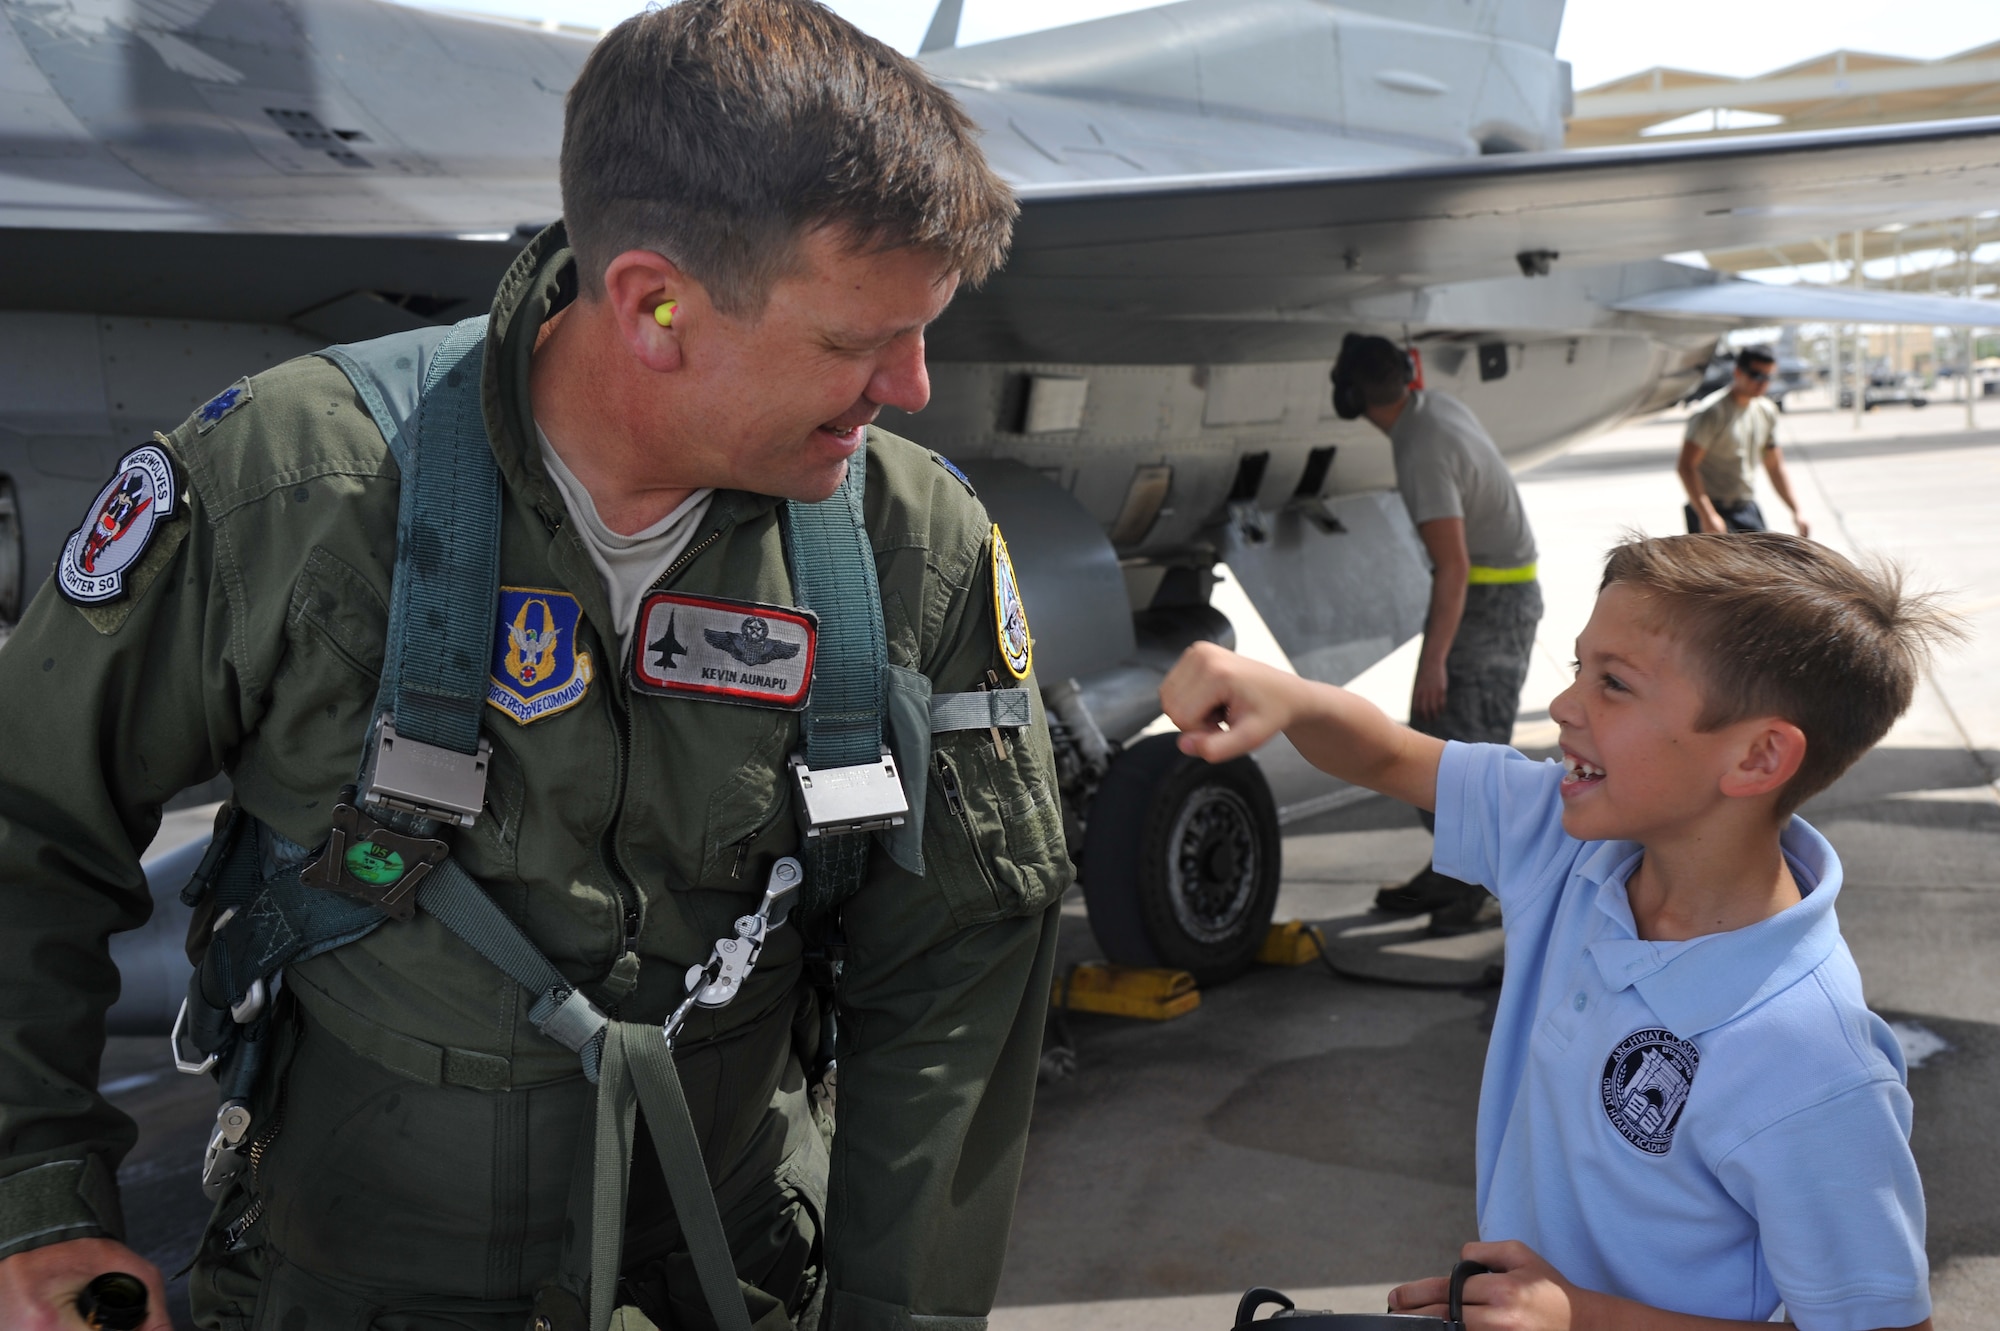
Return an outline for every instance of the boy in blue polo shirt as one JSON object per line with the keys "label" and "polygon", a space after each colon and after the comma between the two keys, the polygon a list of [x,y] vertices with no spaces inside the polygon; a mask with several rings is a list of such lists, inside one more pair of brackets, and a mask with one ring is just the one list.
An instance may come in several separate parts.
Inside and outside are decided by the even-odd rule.
{"label": "boy in blue polo shirt", "polygon": [[[1533,1331],[1757,1325],[1779,1308],[1811,1331],[1929,1327],[1924,1198],[1908,1142],[1911,1114],[1900,1047],[1868,1007],[1833,909],[1842,878],[1834,849],[1793,811],[1843,773],[1907,708],[1926,649],[1952,630],[1889,570],[1866,571],[1799,537],[1762,534],[1633,539],[1611,552],[1593,616],[1577,643],[1577,680],[1550,705],[1561,732],[1563,763],[1533,763],[1505,746],[1444,743],[1394,723],[1364,700],[1203,645],[1188,652],[1161,688],[1185,752],[1220,762],[1254,749],[1281,730],[1319,768],[1437,813],[1437,870],[1490,888],[1507,920],[1505,977],[1484,1071],[1477,1134],[1477,1205],[1481,1238],[1463,1253],[1495,1270],[1466,1284],[1467,1327]],[[1426,1279],[1394,1290],[1390,1309],[1444,1316],[1444,1281]]]}

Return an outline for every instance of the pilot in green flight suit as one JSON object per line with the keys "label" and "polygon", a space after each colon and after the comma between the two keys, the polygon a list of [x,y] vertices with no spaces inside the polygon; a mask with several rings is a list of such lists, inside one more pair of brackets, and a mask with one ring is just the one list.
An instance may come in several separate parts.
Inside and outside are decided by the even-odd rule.
{"label": "pilot in green flight suit", "polygon": [[[918,410],[927,396],[921,333],[963,280],[982,279],[1003,257],[1014,209],[956,106],[911,63],[804,0],[690,0],[631,19],[603,39],[569,96],[562,166],[566,217],[520,255],[493,303],[481,377],[484,423],[502,480],[498,632],[481,732],[493,745],[483,807],[451,853],[579,991],[624,1020],[658,1023],[684,998],[684,976],[757,900],[772,864],[802,844],[786,762],[800,743],[793,647],[806,642],[788,563],[783,500],[823,500],[865,449],[864,525],[878,575],[888,663],[945,695],[999,682],[1033,691],[1020,605],[996,530],[955,468],[867,424],[882,405]],[[148,913],[138,861],[174,792],[227,770],[268,874],[326,842],[330,811],[354,775],[384,659],[401,478],[381,431],[339,366],[308,356],[240,383],[126,462],[0,657],[0,1235],[0,1324],[33,1326],[105,1270],[145,1274],[164,1329],[157,1273],[124,1247],[114,1171],[135,1130],[95,1092],[104,1013],[118,988],[104,940]],[[740,998],[689,1022],[674,1052],[752,1319],[770,1331],[818,1300],[829,1328],[980,1328],[997,1284],[1027,1127],[1067,857],[1039,702],[1006,742],[984,727],[936,734],[904,845],[877,844],[860,887],[842,906],[838,1127],[829,1149],[808,1108],[806,1078],[820,1030],[797,929],[776,930]],[[522,988],[422,912],[286,969],[245,1172],[222,1192],[191,1281],[200,1326],[297,1330],[549,1327],[537,1298],[559,1260],[590,1092],[573,1054],[535,1029]],[[619,1291],[665,1329],[711,1324],[644,1133],[638,1134]]]}

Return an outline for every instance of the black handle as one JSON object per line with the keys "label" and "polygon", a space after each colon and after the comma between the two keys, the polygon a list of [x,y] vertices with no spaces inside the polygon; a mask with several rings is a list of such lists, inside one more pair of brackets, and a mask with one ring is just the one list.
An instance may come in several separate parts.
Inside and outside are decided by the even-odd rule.
{"label": "black handle", "polygon": [[1234,1326],[1241,1328],[1249,1324],[1261,1307],[1267,1304],[1277,1304],[1283,1310],[1289,1311],[1295,1308],[1293,1301],[1278,1291],[1264,1287],[1254,1287],[1246,1292],[1239,1303]]}
{"label": "black handle", "polygon": [[76,1297],[76,1309],[86,1325],[98,1331],[137,1331],[147,1319],[149,1298],[147,1287],[138,1277],[120,1272],[112,1272],[95,1277]]}
{"label": "black handle", "polygon": [[1449,1279],[1448,1306],[1448,1320],[1455,1328],[1463,1326],[1463,1294],[1465,1282],[1472,1276],[1491,1273],[1490,1268],[1477,1262],[1466,1260],[1455,1264]]}

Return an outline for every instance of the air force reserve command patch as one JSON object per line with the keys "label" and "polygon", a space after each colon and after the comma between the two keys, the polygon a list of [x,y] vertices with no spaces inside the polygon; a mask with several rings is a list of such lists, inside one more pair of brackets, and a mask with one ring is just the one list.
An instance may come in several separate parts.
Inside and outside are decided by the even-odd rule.
{"label": "air force reserve command patch", "polygon": [[100,491],[89,510],[84,525],[70,536],[57,563],[56,581],[64,597],[80,605],[95,605],[115,600],[126,594],[126,575],[146,552],[161,524],[176,514],[179,501],[179,481],[170,455],[157,444],[147,444],[121,458],[119,471]]}
{"label": "air force reserve command patch", "polygon": [[818,618],[806,610],[677,593],[654,593],[640,607],[632,656],[632,686],[638,691],[661,695],[681,695],[788,710],[803,709],[809,694],[817,642]]}
{"label": "air force reserve command patch", "polygon": [[1666,1155],[1671,1148],[1674,1133],[1689,1095],[1700,1060],[1699,1048],[1658,1027],[1636,1031],[1617,1044],[1606,1062],[1600,1089],[1602,1107],[1612,1126],[1633,1146],[1652,1155]]}
{"label": "air force reserve command patch", "polygon": [[998,643],[1003,660],[1014,679],[1025,679],[1032,669],[1032,641],[1015,571],[1004,540],[997,524],[992,529],[993,602]]}
{"label": "air force reserve command patch", "polygon": [[487,701],[523,726],[573,707],[583,699],[593,676],[591,657],[577,648],[576,633],[581,617],[580,603],[568,593],[546,589],[501,587],[493,659]]}

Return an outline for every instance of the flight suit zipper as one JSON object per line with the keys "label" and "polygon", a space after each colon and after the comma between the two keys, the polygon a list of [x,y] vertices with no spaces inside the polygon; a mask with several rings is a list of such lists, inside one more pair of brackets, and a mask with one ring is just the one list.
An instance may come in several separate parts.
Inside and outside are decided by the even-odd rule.
{"label": "flight suit zipper", "polygon": [[[623,862],[617,850],[617,834],[621,826],[628,779],[629,755],[633,738],[633,725],[630,693],[625,692],[622,703],[614,704],[620,719],[613,816],[606,830],[600,850],[620,899],[623,938],[621,954],[635,951],[642,918],[641,900],[635,877]],[[714,544],[733,522],[725,521],[675,559],[649,589],[648,596],[663,590],[689,563]],[[620,696],[621,690],[614,689],[614,699]]]}

